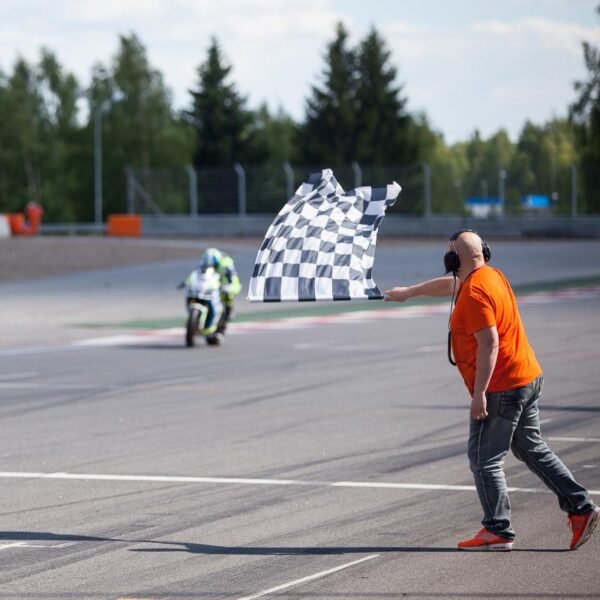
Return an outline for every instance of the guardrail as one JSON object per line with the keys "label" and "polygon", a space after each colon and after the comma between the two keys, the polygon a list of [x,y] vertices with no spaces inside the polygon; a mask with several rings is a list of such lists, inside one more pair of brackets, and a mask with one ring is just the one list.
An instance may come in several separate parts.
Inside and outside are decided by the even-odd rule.
{"label": "guardrail", "polygon": [[[459,229],[472,228],[487,238],[501,237],[506,238],[556,237],[561,238],[600,238],[600,217],[513,217],[479,218],[449,215],[424,217],[389,215],[383,220],[381,227],[381,236],[396,237],[444,237]],[[229,215],[208,214],[195,216],[183,215],[142,215],[142,235],[148,237],[233,237],[240,236],[263,237],[275,216],[271,214]],[[40,233],[52,235],[102,235],[106,233],[106,226],[92,223],[75,223],[71,224],[42,224]]]}

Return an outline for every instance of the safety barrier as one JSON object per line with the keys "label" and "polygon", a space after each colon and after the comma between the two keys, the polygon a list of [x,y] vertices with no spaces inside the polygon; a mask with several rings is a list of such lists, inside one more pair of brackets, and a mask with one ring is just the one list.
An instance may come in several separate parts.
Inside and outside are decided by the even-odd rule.
{"label": "safety barrier", "polygon": [[9,219],[7,215],[0,214],[0,238],[5,238],[10,237],[11,231]]}
{"label": "safety barrier", "polygon": [[139,215],[131,214],[112,214],[108,216],[106,232],[108,236],[139,237],[142,235],[142,220]]}
{"label": "safety barrier", "polygon": [[[380,238],[391,237],[397,238],[408,237],[446,237],[458,229],[469,228],[474,229],[487,238],[600,238],[600,216],[582,217],[512,217],[484,218],[464,217],[448,215],[436,215],[428,218],[411,216],[387,215],[381,225]],[[236,236],[263,237],[276,214],[259,214],[242,217],[235,215],[204,215],[193,217],[184,215],[140,216],[140,235],[151,237],[203,237]],[[41,233],[49,235],[101,235],[107,231],[104,227],[93,223],[72,223],[68,224],[42,224]]]}

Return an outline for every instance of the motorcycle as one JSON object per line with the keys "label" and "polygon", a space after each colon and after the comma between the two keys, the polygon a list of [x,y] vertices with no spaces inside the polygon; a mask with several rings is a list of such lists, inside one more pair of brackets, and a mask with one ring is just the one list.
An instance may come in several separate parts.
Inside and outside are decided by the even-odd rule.
{"label": "motorcycle", "polygon": [[220,297],[220,277],[213,267],[208,267],[201,270],[193,271],[182,285],[185,289],[185,303],[188,314],[186,326],[185,342],[187,347],[195,346],[195,338],[199,335],[204,337],[208,345],[218,346],[223,340],[225,310]]}

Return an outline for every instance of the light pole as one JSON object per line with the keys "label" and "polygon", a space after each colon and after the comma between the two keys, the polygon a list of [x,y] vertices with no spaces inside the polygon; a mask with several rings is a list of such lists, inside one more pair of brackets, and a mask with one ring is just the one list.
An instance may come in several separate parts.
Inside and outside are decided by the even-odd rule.
{"label": "light pole", "polygon": [[423,161],[421,164],[423,172],[424,182],[424,217],[430,217],[432,213],[431,190],[431,171],[430,167],[428,163]]}
{"label": "light pole", "polygon": [[125,98],[125,94],[121,90],[116,90],[111,97],[101,102],[96,108],[94,114],[94,191],[95,223],[99,228],[102,224],[102,211],[103,207],[102,186],[102,115],[113,103],[121,101]]}
{"label": "light pole", "polygon": [[573,218],[577,217],[577,167],[575,163],[572,163],[571,168],[571,215]]}
{"label": "light pole", "polygon": [[499,171],[498,192],[500,204],[502,205],[504,204],[505,188],[505,181],[507,177],[507,171],[502,167]]}

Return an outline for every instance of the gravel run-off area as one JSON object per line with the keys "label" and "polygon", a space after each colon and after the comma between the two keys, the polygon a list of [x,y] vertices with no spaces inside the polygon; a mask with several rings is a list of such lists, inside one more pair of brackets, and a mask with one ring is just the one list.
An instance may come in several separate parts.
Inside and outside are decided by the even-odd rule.
{"label": "gravel run-off area", "polygon": [[[198,258],[206,247],[214,245],[227,250],[228,240],[192,239],[170,240],[161,239],[82,236],[37,236],[33,237],[15,237],[0,239],[0,282],[13,281],[44,276],[59,275],[82,271],[174,260]],[[256,247],[257,240],[247,238],[243,242]]]}

